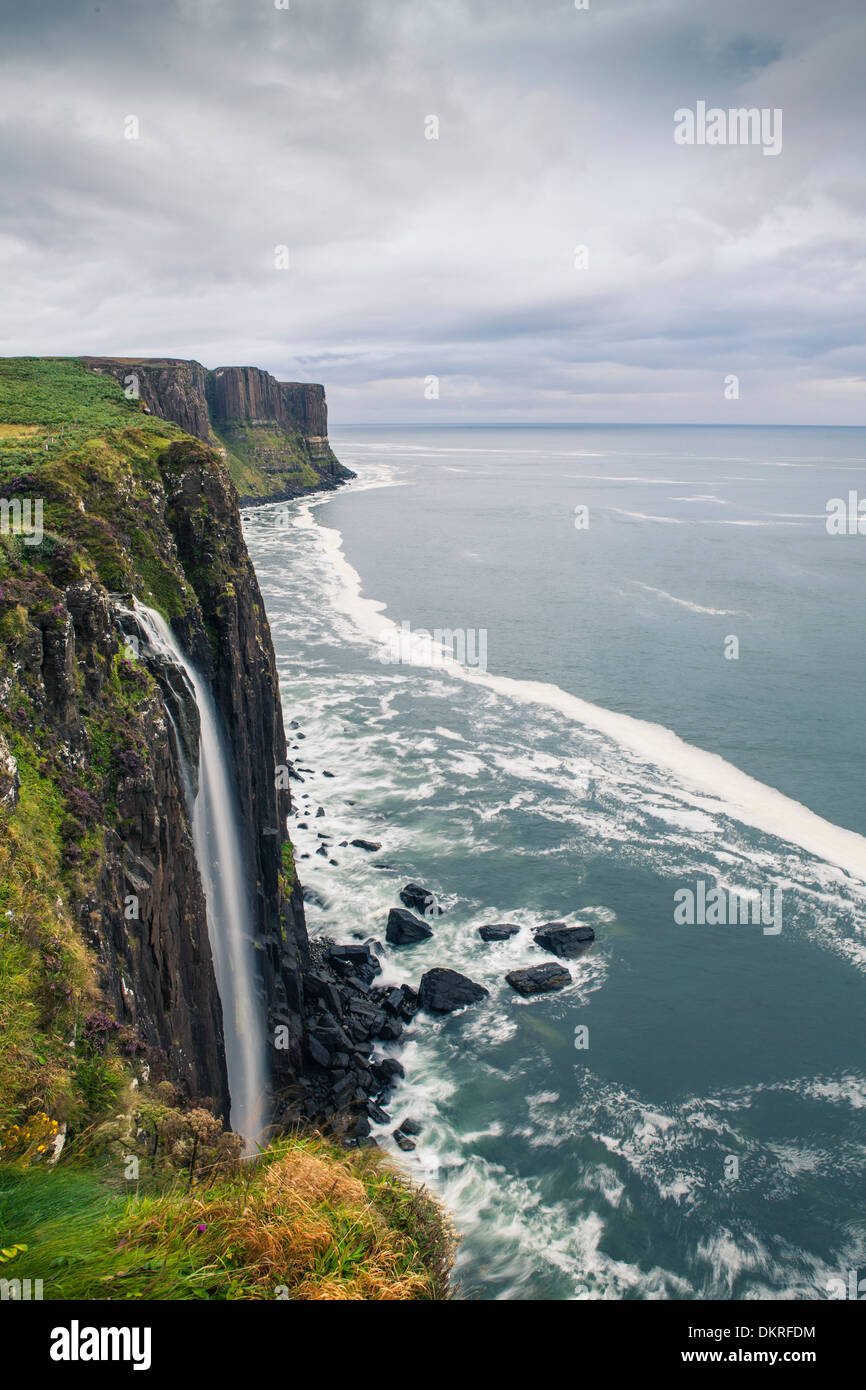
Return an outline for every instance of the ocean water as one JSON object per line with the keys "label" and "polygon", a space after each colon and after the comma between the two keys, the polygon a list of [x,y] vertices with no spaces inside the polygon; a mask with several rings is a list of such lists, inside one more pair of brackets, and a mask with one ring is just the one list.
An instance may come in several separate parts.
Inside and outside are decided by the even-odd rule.
{"label": "ocean water", "polygon": [[[410,878],[433,888],[446,908],[429,943],[388,951],[385,978],[413,983],[437,964],[463,971],[491,991],[483,1003],[441,1020],[419,1015],[395,1052],[408,1072],[376,1137],[450,1206],[463,1237],[456,1271],[465,1296],[486,1299],[816,1299],[866,1264],[866,1028],[866,804],[863,731],[865,537],[827,534],[827,501],[866,491],[866,432],[853,429],[580,428],[576,429],[359,429],[335,432],[334,447],[359,480],[335,496],[249,510],[244,526],[272,625],[286,714],[301,725],[292,756],[303,769],[293,828],[302,880],[321,900],[307,905],[310,932],[383,939],[388,910]],[[559,993],[522,1001],[503,980],[507,970],[552,958],[534,945],[531,927],[550,920],[594,926],[597,941],[570,965],[572,986]],[[746,925],[678,924],[674,894],[697,886],[775,895],[779,918]],[[400,1156],[389,1131],[408,1114],[423,1125],[416,1152]],[[483,944],[476,927],[503,920],[522,927],[509,943]],[[383,843],[377,855],[338,845],[358,835]],[[447,653],[423,632],[464,632]]]}

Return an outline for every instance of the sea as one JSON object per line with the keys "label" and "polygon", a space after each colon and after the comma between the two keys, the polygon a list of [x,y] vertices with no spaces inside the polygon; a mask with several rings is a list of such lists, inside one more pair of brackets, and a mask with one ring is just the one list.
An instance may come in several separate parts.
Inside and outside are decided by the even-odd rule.
{"label": "sea", "polygon": [[[430,888],[442,908],[427,942],[382,951],[383,980],[413,984],[431,967],[454,968],[489,990],[483,1001],[441,1018],[419,1013],[392,1052],[407,1072],[372,1132],[383,1149],[444,1202],[461,1237],[455,1275],[462,1297],[482,1300],[827,1299],[866,1280],[866,763],[864,759],[865,616],[866,430],[825,428],[356,426],[332,430],[332,447],[358,479],[336,493],[246,510],[243,523],[272,628],[296,781],[292,831],[312,936],[384,941],[388,913],[407,881]],[[555,959],[535,942],[534,929],[549,921],[593,927],[596,940],[567,964],[572,983],[561,991],[524,999],[504,980],[507,972]],[[398,1150],[392,1132],[408,1116],[421,1125],[414,1152]],[[520,928],[507,942],[484,943],[477,928],[502,921]],[[347,844],[358,837],[382,844],[374,853]]]}

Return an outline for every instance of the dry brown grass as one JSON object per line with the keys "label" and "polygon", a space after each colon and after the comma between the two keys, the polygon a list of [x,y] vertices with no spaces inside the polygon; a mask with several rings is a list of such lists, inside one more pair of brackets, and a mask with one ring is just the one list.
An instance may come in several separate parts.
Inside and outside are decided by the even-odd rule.
{"label": "dry brown grass", "polygon": [[[396,1301],[446,1298],[454,1237],[434,1199],[405,1181],[378,1156],[342,1150],[316,1135],[281,1141],[243,1176],[196,1196],[179,1192],[142,1200],[120,1230],[125,1260],[135,1252],[152,1264],[156,1256],[163,1268],[193,1255],[197,1269],[193,1282],[207,1284],[209,1297],[319,1301]],[[142,1297],[161,1296],[145,1287]]]}
{"label": "dry brown grass", "polygon": [[43,432],[42,427],[38,425],[29,425],[16,423],[0,422],[0,439],[9,440],[14,440],[40,434]]}

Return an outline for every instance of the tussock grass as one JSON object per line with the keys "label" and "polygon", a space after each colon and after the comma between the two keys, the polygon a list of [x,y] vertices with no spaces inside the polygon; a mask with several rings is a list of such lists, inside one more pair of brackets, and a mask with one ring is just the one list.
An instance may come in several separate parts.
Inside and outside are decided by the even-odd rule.
{"label": "tussock grass", "polygon": [[455,1236],[435,1201],[396,1172],[374,1150],[344,1151],[315,1134],[278,1140],[262,1155],[241,1165],[235,1174],[190,1182],[177,1175],[163,1191],[129,1194],[117,1174],[61,1167],[54,1171],[0,1168],[0,1244],[27,1246],[3,1271],[8,1276],[43,1280],[45,1299],[267,1300],[340,1301],[447,1299]]}

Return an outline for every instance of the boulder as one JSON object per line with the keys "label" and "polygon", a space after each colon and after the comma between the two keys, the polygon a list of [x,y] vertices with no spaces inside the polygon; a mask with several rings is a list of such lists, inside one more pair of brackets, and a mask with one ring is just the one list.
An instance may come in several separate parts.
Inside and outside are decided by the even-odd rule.
{"label": "boulder", "polygon": [[393,1132],[394,1139],[400,1149],[407,1152],[415,1150],[416,1146],[415,1142],[399,1129]]}
{"label": "boulder", "polygon": [[506,940],[518,934],[520,929],[517,925],[501,923],[497,924],[484,925],[478,929],[478,934],[484,942],[493,942]]}
{"label": "boulder", "polygon": [[307,1040],[308,1050],[311,1057],[318,1065],[324,1068],[329,1067],[331,1060],[330,1054],[324,1045],[315,1036],[309,1036]]}
{"label": "boulder", "polygon": [[435,894],[431,891],[415,883],[409,883],[400,890],[399,897],[406,907],[428,915],[442,915],[443,909],[438,905]]}
{"label": "boulder", "polygon": [[357,945],[346,944],[344,945],[330,945],[325,954],[327,961],[338,969],[344,977],[356,976],[364,983],[369,984],[375,976],[381,973],[381,966],[373,953],[366,944]]}
{"label": "boulder", "polygon": [[510,972],[504,977],[512,988],[524,997],[560,990],[571,983],[571,976],[566,968],[555,962],[548,962],[541,965],[521,969]]}
{"label": "boulder", "polygon": [[405,1077],[405,1071],[402,1064],[396,1058],[384,1057],[373,1062],[370,1066],[375,1078],[383,1085],[392,1086],[397,1079]]}
{"label": "boulder", "polygon": [[594,929],[585,926],[570,927],[563,923],[552,922],[534,930],[535,942],[544,949],[558,956],[567,958],[579,955],[584,948],[595,939]]}
{"label": "boulder", "polygon": [[309,902],[325,910],[327,905],[323,897],[314,889],[305,884],[302,891],[303,899],[305,903]]}
{"label": "boulder", "polygon": [[371,841],[360,838],[355,838],[349,843],[353,846],[371,853],[379,851],[382,848],[381,843]]}
{"label": "boulder", "polygon": [[390,944],[401,945],[413,944],[432,937],[434,933],[426,924],[409,912],[402,909],[392,909],[389,914],[386,932],[386,939]]}
{"label": "boulder", "polygon": [[431,1013],[444,1014],[476,1002],[489,994],[487,990],[460,973],[447,968],[434,968],[423,975],[420,984],[418,997],[420,1009]]}

